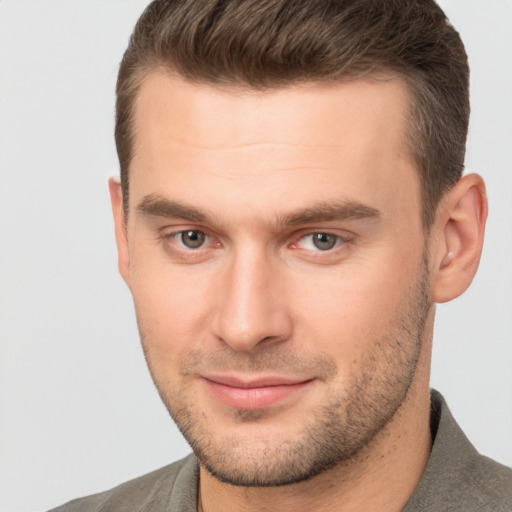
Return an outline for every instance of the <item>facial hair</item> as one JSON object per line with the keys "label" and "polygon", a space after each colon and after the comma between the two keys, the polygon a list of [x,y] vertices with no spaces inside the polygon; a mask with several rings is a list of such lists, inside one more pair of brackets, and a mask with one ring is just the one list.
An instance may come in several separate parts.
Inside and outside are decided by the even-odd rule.
{"label": "facial hair", "polygon": [[[407,297],[402,300],[401,307],[390,320],[388,328],[368,344],[369,348],[348,381],[342,386],[336,383],[337,367],[327,354],[319,354],[306,359],[300,355],[291,353],[286,343],[259,347],[251,352],[237,352],[227,346],[214,353],[193,351],[181,362],[180,373],[182,378],[179,386],[172,389],[156,378],[156,363],[152,358],[149,335],[139,321],[139,328],[148,365],[162,400],[202,466],[220,481],[237,486],[282,486],[304,481],[354,457],[375,438],[395,415],[405,401],[415,373],[423,341],[426,322],[430,307],[428,266],[425,260],[422,273]],[[205,369],[216,372],[234,371],[246,374],[258,372],[284,376],[288,374],[313,375],[326,387],[326,400],[311,409],[306,417],[290,418],[290,421],[302,423],[300,433],[291,438],[282,436],[261,438],[256,442],[228,431],[221,433],[208,415],[197,407],[195,379]],[[236,422],[254,427],[268,420],[275,412],[264,410],[240,410],[233,411]]]}

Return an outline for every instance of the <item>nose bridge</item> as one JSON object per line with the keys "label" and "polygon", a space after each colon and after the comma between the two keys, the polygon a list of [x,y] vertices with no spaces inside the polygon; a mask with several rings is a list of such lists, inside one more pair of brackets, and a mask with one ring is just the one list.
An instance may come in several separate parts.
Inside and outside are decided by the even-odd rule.
{"label": "nose bridge", "polygon": [[219,292],[214,324],[215,335],[236,350],[241,351],[249,351],[262,341],[277,341],[285,339],[290,335],[291,323],[284,300],[280,293],[279,265],[274,262],[264,249],[247,244],[243,249],[234,250],[227,262],[222,276],[221,283],[222,290]]}

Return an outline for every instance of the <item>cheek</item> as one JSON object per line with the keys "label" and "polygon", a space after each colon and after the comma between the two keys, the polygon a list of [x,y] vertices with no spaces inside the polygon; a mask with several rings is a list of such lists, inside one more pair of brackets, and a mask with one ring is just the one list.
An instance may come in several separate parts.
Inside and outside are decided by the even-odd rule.
{"label": "cheek", "polygon": [[411,292],[411,285],[418,277],[416,272],[401,266],[402,272],[388,261],[385,265],[382,260],[378,263],[368,262],[340,267],[332,272],[314,276],[313,280],[308,279],[296,294],[301,300],[296,306],[297,320],[297,329],[303,331],[299,338],[307,344],[307,339],[313,339],[317,347],[339,358],[342,364],[351,364],[356,362],[381,340],[386,333],[393,329],[404,303]]}
{"label": "cheek", "polygon": [[204,336],[202,332],[208,315],[208,308],[210,303],[207,282],[204,276],[199,276],[193,267],[182,267],[174,268],[167,264],[161,265],[156,261],[152,262],[147,260],[147,265],[133,265],[136,271],[132,272],[131,289],[137,315],[137,319],[143,340],[148,349],[158,354],[159,358],[179,359],[182,354],[187,352],[204,342]]}

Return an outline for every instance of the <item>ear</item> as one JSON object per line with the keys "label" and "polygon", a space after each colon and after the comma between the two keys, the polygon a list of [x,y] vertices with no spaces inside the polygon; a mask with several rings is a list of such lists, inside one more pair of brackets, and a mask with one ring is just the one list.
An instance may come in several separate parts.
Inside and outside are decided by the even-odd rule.
{"label": "ear", "polygon": [[115,178],[110,178],[108,182],[115,228],[115,235],[118,254],[118,267],[121,275],[129,287],[130,265],[128,243],[127,226],[123,204],[123,197],[120,182]]}
{"label": "ear", "polygon": [[457,183],[445,196],[438,207],[432,233],[431,260],[431,280],[432,301],[440,303],[454,299],[464,292],[470,285],[476,272],[481,256],[487,211],[487,201],[484,182],[480,176],[475,174],[471,174],[462,177]]}

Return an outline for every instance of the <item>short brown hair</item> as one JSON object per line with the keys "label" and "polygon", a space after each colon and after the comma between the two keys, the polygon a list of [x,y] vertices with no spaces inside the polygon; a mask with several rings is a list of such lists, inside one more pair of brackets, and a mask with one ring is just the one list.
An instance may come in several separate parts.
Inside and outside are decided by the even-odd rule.
{"label": "short brown hair", "polygon": [[397,74],[408,84],[412,98],[407,128],[409,146],[421,176],[423,224],[427,228],[432,224],[437,205],[441,197],[462,175],[469,115],[469,72],[466,54],[461,39],[434,0],[154,0],[145,10],[136,25],[120,65],[117,86],[115,138],[120,165],[124,205],[127,210],[129,185],[128,171],[133,152],[133,124],[135,99],[142,80],[157,68],[166,68],[191,81],[259,88],[275,88],[301,82],[322,82],[355,78],[383,72]]}

